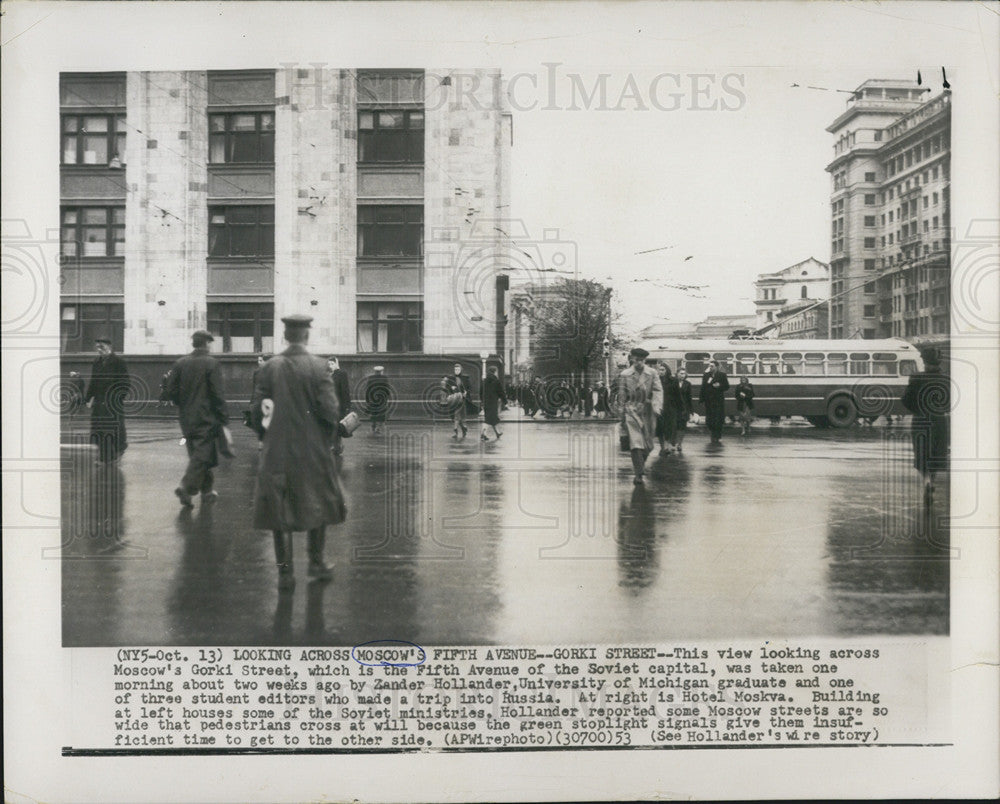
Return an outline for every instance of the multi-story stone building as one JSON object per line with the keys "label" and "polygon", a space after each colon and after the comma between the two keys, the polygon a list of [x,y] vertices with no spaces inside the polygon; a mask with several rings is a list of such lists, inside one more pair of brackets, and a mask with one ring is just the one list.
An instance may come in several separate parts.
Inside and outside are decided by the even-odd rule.
{"label": "multi-story stone building", "polygon": [[[761,329],[773,324],[779,317],[788,315],[789,308],[803,309],[802,302],[806,300],[813,302],[829,298],[829,266],[811,257],[777,272],[758,275],[755,285],[756,293],[755,304],[757,313],[756,320],[756,328]],[[827,337],[825,331],[821,337]]]}
{"label": "multi-story stone building", "polygon": [[217,335],[216,352],[238,356],[280,349],[281,316],[299,312],[314,316],[311,348],[393,367],[422,356],[505,360],[506,279],[502,269],[505,243],[495,221],[509,216],[511,122],[498,70],[353,70],[313,66],[302,69],[62,74],[61,84],[62,351],[67,354],[90,351],[96,330],[109,331],[119,350],[133,356],[177,355],[189,349],[191,331],[205,327]]}
{"label": "multi-story stone building", "polygon": [[830,277],[830,336],[836,338],[896,336],[919,342],[947,339],[949,328],[950,270],[949,199],[950,171],[950,94],[947,90],[927,100],[930,90],[912,81],[868,80],[856,89],[845,110],[826,130],[835,136],[834,159],[826,168],[832,178],[831,210],[832,218]]}

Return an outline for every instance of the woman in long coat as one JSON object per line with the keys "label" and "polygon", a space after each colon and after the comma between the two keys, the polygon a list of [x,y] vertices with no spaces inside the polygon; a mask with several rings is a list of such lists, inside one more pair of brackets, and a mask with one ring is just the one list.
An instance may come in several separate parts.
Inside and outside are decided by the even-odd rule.
{"label": "woman in long coat", "polygon": [[676,440],[677,415],[679,404],[679,397],[674,386],[672,374],[668,365],[662,361],[657,364],[657,368],[663,388],[663,408],[657,420],[657,436],[660,446],[660,455],[672,450]]}
{"label": "woman in long coat", "polygon": [[926,371],[911,376],[902,400],[903,405],[913,414],[911,429],[915,468],[923,475],[925,500],[931,502],[934,489],[934,473],[947,468],[950,437],[950,386],[948,377],[941,371],[940,354],[936,348],[928,348],[923,355]]}
{"label": "woman in long coat", "polygon": [[484,417],[484,422],[481,433],[481,440],[487,441],[487,426],[491,427],[497,439],[503,435],[497,428],[500,422],[499,412],[501,403],[506,404],[507,398],[498,376],[496,367],[491,366],[485,379],[482,396]]}
{"label": "woman in long coat", "polygon": [[687,379],[687,371],[683,366],[678,368],[675,380],[671,383],[671,387],[674,391],[678,401],[676,435],[676,448],[678,452],[683,452],[682,445],[688,422],[694,411],[693,407],[691,383]]}
{"label": "woman in long coat", "polygon": [[754,401],[755,391],[747,376],[742,376],[736,388],[734,394],[736,400],[738,419],[741,426],[741,435],[745,436],[749,435],[749,429],[754,417]]}
{"label": "woman in long coat", "polygon": [[345,502],[331,448],[340,419],[340,410],[332,378],[323,359],[309,354],[299,333],[309,328],[296,317],[285,318],[288,348],[265,363],[258,376],[251,405],[256,421],[260,423],[264,400],[272,400],[273,411],[263,441],[254,500],[253,524],[256,529],[271,530],[274,535],[276,560],[279,568],[279,588],[294,587],[291,533],[298,531],[308,531],[309,575],[319,580],[329,580],[330,572],[323,559],[326,525],[342,523],[346,515]]}
{"label": "woman in long coat", "polygon": [[98,448],[98,463],[105,464],[117,461],[127,447],[127,437],[124,419],[124,402],[129,390],[130,380],[127,367],[123,359],[114,353],[111,339],[101,336],[94,339],[99,356],[93,364],[90,382],[83,399],[91,410],[91,440]]}
{"label": "woman in long coat", "polygon": [[663,406],[663,387],[656,370],[645,366],[644,361],[648,354],[645,349],[637,348],[629,354],[633,364],[620,374],[618,380],[618,397],[622,412],[622,428],[627,433],[635,477],[633,482],[639,486],[643,481],[645,463],[655,444],[656,419]]}

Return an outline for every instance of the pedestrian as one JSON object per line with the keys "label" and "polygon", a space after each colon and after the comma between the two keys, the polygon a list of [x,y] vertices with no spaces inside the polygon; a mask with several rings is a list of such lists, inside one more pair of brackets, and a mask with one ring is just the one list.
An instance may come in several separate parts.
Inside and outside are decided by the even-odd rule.
{"label": "pedestrian", "polygon": [[[349,377],[346,371],[339,366],[339,359],[331,354],[327,359],[327,368],[333,382],[340,412],[341,420],[351,412],[352,408]],[[343,452],[343,430],[338,426],[332,437],[332,448],[334,455],[339,457]]]}
{"label": "pedestrian", "polygon": [[450,399],[453,427],[453,439],[461,440],[465,438],[467,433],[466,418],[469,408],[471,392],[471,382],[468,376],[463,373],[463,366],[459,363],[455,363],[453,367],[453,375],[446,378],[445,389]]}
{"label": "pedestrian", "polygon": [[585,417],[590,417],[593,415],[594,405],[594,397],[593,388],[589,383],[585,381],[582,386],[581,391],[583,398],[583,411]]}
{"label": "pedestrian", "polygon": [[663,360],[656,365],[662,386],[664,398],[661,412],[657,419],[657,436],[659,440],[661,455],[673,452],[676,439],[677,416],[679,399],[673,383],[673,378],[669,367]]}
{"label": "pedestrian", "polygon": [[127,448],[127,436],[124,418],[124,403],[130,388],[130,378],[125,361],[115,353],[111,339],[105,335],[98,335],[95,339],[95,345],[98,355],[92,366],[90,381],[84,396],[84,401],[91,410],[90,440],[98,447],[98,466],[116,462]]}
{"label": "pedestrian", "polygon": [[670,386],[676,391],[677,409],[676,448],[678,453],[683,452],[682,444],[690,418],[693,414],[692,389],[691,384],[687,379],[687,371],[683,366],[678,368],[675,381]]}
{"label": "pedestrian", "polygon": [[598,381],[596,395],[596,405],[595,409],[597,414],[600,418],[606,418],[610,415],[609,400],[609,392],[607,387],[603,381]]}
{"label": "pedestrian", "polygon": [[388,418],[389,409],[392,398],[392,389],[388,380],[384,375],[384,367],[379,365],[373,368],[373,374],[369,376],[366,386],[365,395],[365,403],[370,415],[371,429],[371,435],[381,434]]}
{"label": "pedestrian", "polygon": [[302,314],[282,318],[287,349],[267,362],[259,375],[252,402],[255,418],[263,429],[264,402],[270,399],[272,411],[266,431],[254,496],[254,528],[272,531],[278,574],[278,590],[291,590],[295,585],[292,532],[307,531],[308,575],[312,580],[327,581],[332,578],[332,568],[324,561],[326,526],[342,523],[346,516],[346,506],[331,446],[341,418],[334,382],[324,360],[309,353],[307,347],[311,318]]}
{"label": "pedestrian", "polygon": [[[251,385],[251,395],[256,384],[257,378],[263,366],[269,358],[262,354],[258,354],[256,358],[256,365],[252,374]],[[248,407],[243,413],[245,425],[252,428],[252,412]],[[258,451],[262,450],[262,435],[258,435]]]}
{"label": "pedestrian", "polygon": [[649,352],[637,346],[630,353],[629,358],[632,364],[618,376],[618,396],[622,409],[621,425],[629,440],[629,446],[634,472],[634,485],[643,484],[645,462],[654,446],[656,418],[663,406],[663,388],[656,371],[646,367],[644,362]]}
{"label": "pedestrian", "polygon": [[927,504],[933,502],[935,472],[947,469],[950,433],[949,411],[951,406],[949,377],[941,371],[941,353],[936,347],[929,347],[922,352],[925,371],[910,376],[907,388],[902,398],[903,406],[913,414],[911,429],[914,467],[920,472],[924,482],[924,499]]}
{"label": "pedestrian", "polygon": [[521,398],[523,411],[528,417],[533,418],[537,412],[538,408],[533,388],[530,381],[521,387]]}
{"label": "pedestrian", "polygon": [[79,372],[72,370],[69,373],[67,383],[64,390],[65,397],[65,409],[68,416],[72,417],[76,415],[84,405],[86,393],[86,384]]}
{"label": "pedestrian", "polygon": [[218,363],[209,353],[209,345],[215,338],[207,331],[199,330],[192,335],[193,351],[176,362],[168,373],[164,398],[179,407],[179,420],[188,456],[188,465],[175,494],[185,508],[193,507],[193,496],[200,494],[202,504],[216,502],[219,493],[214,490],[214,476],[212,469],[218,465],[218,440],[221,428],[228,422],[221,370]]}
{"label": "pedestrian", "polygon": [[754,418],[754,389],[747,376],[742,376],[734,392],[737,408],[737,417],[741,427],[741,436],[749,436],[750,425]]}
{"label": "pedestrian", "polygon": [[711,442],[715,444],[720,443],[725,416],[724,411],[724,396],[729,387],[728,379],[725,373],[720,370],[717,361],[711,360],[703,376],[699,401],[705,408],[706,423],[711,436]]}
{"label": "pedestrian", "polygon": [[499,412],[501,404],[506,404],[507,398],[502,385],[498,377],[498,372],[496,366],[490,366],[484,382],[482,397],[484,417],[484,422],[481,433],[481,440],[487,441],[487,427],[491,427],[497,439],[501,438],[503,433],[497,429],[500,422]]}

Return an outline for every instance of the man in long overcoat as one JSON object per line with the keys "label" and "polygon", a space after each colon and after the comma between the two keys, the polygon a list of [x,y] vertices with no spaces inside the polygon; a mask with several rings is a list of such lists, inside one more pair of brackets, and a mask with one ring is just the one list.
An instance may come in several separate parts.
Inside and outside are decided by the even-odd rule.
{"label": "man in long overcoat", "polygon": [[484,420],[481,432],[481,440],[487,440],[487,427],[491,427],[497,440],[502,436],[502,432],[497,429],[500,422],[500,406],[507,403],[507,398],[502,384],[497,374],[496,366],[490,366],[483,385],[482,396]]}
{"label": "man in long overcoat", "polygon": [[725,393],[729,388],[729,383],[726,374],[720,370],[717,361],[712,360],[703,376],[699,401],[705,407],[706,424],[710,433],[712,443],[720,443],[725,416],[724,412],[725,398]]}
{"label": "man in long overcoat", "polygon": [[90,381],[83,400],[91,409],[91,440],[98,448],[98,463],[103,464],[116,462],[127,447],[127,438],[124,417],[124,401],[129,390],[130,380],[127,367],[123,359],[114,352],[111,338],[101,335],[94,339],[98,357],[93,363]]}
{"label": "man in long overcoat", "polygon": [[629,357],[632,364],[618,376],[618,396],[622,410],[622,427],[627,432],[635,476],[634,483],[641,486],[643,480],[645,463],[655,444],[656,419],[663,406],[663,390],[659,375],[644,362],[649,352],[638,347],[631,351]]}
{"label": "man in long overcoat", "polygon": [[178,406],[180,424],[189,459],[187,468],[175,493],[183,506],[191,508],[193,495],[201,494],[202,504],[214,502],[219,496],[214,489],[214,476],[212,469],[219,463],[217,443],[221,429],[228,421],[222,375],[218,362],[209,353],[209,345],[215,339],[208,331],[200,330],[192,335],[193,351],[178,360],[170,370],[164,383],[163,398]]}
{"label": "man in long overcoat", "polygon": [[940,353],[936,347],[929,347],[922,352],[926,371],[911,376],[902,400],[904,407],[912,413],[911,434],[913,446],[914,466],[921,474],[925,483],[924,493],[926,502],[932,502],[934,487],[934,472],[947,469],[950,437],[949,411],[951,406],[949,378],[942,372]]}
{"label": "man in long overcoat", "polygon": [[[349,414],[352,408],[350,382],[347,372],[340,367],[339,360],[336,356],[330,355],[327,359],[327,366],[331,376],[340,411],[341,419]],[[333,451],[335,456],[341,456],[343,452],[343,438],[339,430],[333,434]]]}
{"label": "man in long overcoat", "polygon": [[346,515],[345,502],[331,448],[341,417],[333,381],[325,360],[309,353],[306,347],[312,318],[297,315],[283,318],[287,349],[267,362],[258,377],[251,404],[255,424],[263,430],[264,400],[270,400],[271,417],[264,436],[254,500],[254,528],[273,531],[275,555],[279,571],[279,590],[294,588],[292,532],[305,530],[308,535],[309,577],[326,582],[333,576],[324,559],[326,525],[342,523]]}
{"label": "man in long overcoat", "polygon": [[[446,378],[445,389],[448,395],[462,394],[462,400],[454,404],[452,409],[453,433],[453,439],[464,439],[467,433],[466,418],[470,412],[471,392],[471,382],[468,376],[463,373],[463,366],[459,363],[455,363],[453,369],[453,375]],[[461,428],[461,436],[458,435]]]}

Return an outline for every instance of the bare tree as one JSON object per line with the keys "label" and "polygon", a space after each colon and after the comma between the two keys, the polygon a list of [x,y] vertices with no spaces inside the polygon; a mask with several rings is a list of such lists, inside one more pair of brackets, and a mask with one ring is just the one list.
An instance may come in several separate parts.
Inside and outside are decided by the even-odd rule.
{"label": "bare tree", "polygon": [[611,289],[593,280],[570,279],[561,281],[537,296],[532,315],[534,360],[536,373],[551,376],[587,376],[593,368],[604,369],[604,341],[609,335],[615,322],[611,304]]}

